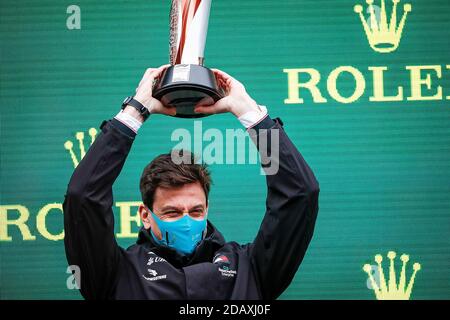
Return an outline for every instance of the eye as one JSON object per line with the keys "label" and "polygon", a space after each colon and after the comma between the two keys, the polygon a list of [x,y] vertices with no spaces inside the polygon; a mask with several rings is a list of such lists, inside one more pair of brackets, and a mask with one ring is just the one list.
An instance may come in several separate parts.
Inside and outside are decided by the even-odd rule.
{"label": "eye", "polygon": [[173,211],[168,211],[170,212],[165,212],[164,215],[166,217],[175,217],[179,215],[179,212]]}
{"label": "eye", "polygon": [[203,210],[201,209],[196,209],[192,210],[190,214],[193,216],[198,217],[198,216],[202,216],[203,214]]}

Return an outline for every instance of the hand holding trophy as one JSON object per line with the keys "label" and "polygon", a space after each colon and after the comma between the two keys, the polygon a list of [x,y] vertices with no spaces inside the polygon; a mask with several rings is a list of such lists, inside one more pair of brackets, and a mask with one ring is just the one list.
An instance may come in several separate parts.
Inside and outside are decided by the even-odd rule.
{"label": "hand holding trophy", "polygon": [[223,92],[219,87],[213,71],[203,66],[204,62],[204,51],[206,40],[211,0],[172,0],[170,19],[170,65],[155,84],[153,95],[156,99],[160,100],[164,106],[176,108],[176,117],[193,118],[202,117],[209,114],[194,112],[194,107],[201,101],[201,105],[212,105],[223,97]]}

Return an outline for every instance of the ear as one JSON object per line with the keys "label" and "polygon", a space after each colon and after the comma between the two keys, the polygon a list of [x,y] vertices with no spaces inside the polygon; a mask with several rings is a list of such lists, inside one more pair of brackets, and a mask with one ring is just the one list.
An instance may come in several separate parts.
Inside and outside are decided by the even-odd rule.
{"label": "ear", "polygon": [[141,204],[138,209],[140,217],[145,229],[148,230],[152,229],[152,231],[157,238],[161,240],[162,238],[161,233],[151,214],[150,210],[143,204]]}
{"label": "ear", "polygon": [[152,220],[151,214],[148,209],[144,204],[140,204],[139,209],[138,209],[140,217],[145,229],[149,230],[151,228],[152,222],[153,218]]}

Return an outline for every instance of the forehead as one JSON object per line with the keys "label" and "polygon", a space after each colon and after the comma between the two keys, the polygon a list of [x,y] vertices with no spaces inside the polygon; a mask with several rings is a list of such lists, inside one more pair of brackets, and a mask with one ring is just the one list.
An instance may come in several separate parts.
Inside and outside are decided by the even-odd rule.
{"label": "forehead", "polygon": [[206,205],[206,196],[204,191],[202,187],[199,182],[195,182],[178,187],[174,187],[168,188],[157,187],[154,197],[154,207],[170,206],[183,207],[189,207],[201,204]]}

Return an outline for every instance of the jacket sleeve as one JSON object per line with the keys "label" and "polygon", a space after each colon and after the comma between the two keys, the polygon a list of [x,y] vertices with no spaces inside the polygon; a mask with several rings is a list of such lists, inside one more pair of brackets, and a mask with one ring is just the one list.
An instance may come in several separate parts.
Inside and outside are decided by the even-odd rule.
{"label": "jacket sleeve", "polygon": [[[250,256],[252,265],[260,291],[264,299],[276,299],[290,284],[304,256],[313,234],[314,227],[318,211],[318,205],[319,185],[313,173],[299,152],[286,134],[282,126],[282,122],[278,117],[274,121],[269,118],[261,123],[251,135],[260,153],[262,162],[268,161],[265,154],[272,154],[270,166],[272,170],[265,168],[268,191],[266,202],[266,212],[254,242],[250,246]],[[267,137],[268,152],[261,152],[261,142],[263,136]],[[279,139],[271,139],[277,129]],[[275,174],[273,170],[278,164],[278,169]]]}
{"label": "jacket sleeve", "polygon": [[121,171],[134,139],[134,135],[127,135],[124,131],[113,124],[116,119],[110,121],[104,121],[101,126],[101,131],[95,141],[91,146],[85,156],[76,168],[70,180],[63,205],[65,236],[64,240],[66,255],[69,265],[75,265],[79,267],[81,283],[79,283],[81,293],[85,299],[108,299],[112,297],[118,266],[122,258],[121,251],[115,239],[114,230],[114,220],[112,208],[113,199],[112,186]]}

